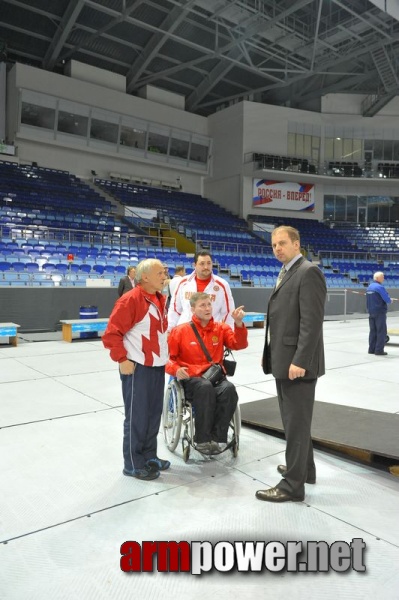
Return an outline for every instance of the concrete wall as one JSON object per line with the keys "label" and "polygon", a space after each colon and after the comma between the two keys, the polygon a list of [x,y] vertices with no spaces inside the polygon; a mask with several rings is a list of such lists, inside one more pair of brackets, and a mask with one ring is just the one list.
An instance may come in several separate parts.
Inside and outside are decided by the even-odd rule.
{"label": "concrete wall", "polygon": [[126,157],[116,155],[112,156],[108,152],[99,150],[90,153],[84,148],[77,146],[67,147],[58,143],[44,140],[39,144],[37,139],[28,140],[26,136],[23,141],[18,141],[18,152],[21,164],[34,161],[43,166],[66,170],[84,179],[91,178],[91,170],[95,170],[98,177],[109,178],[110,172],[133,175],[152,180],[158,180],[176,183],[177,177],[180,177],[183,190],[191,193],[202,194],[203,190],[201,176],[184,170],[156,164],[146,161],[132,160]]}
{"label": "concrete wall", "polygon": [[101,177],[108,177],[110,172],[125,173],[145,178],[175,182],[180,176],[184,191],[202,194],[202,173],[197,173],[185,165],[168,163],[163,155],[155,155],[151,158],[143,157],[141,153],[136,156],[127,155],[107,149],[87,147],[84,139],[54,140],[49,132],[34,128],[24,128],[24,132],[18,132],[19,128],[18,118],[21,99],[21,90],[28,90],[120,114],[202,136],[208,136],[208,122],[206,118],[189,113],[183,110],[153,101],[129,95],[120,91],[76,78],[53,73],[25,65],[16,63],[8,74],[7,85],[7,114],[8,120],[7,135],[18,147],[18,156],[21,163],[29,163],[34,161],[43,166],[67,170],[83,178],[89,177],[92,169]]}
{"label": "concrete wall", "polygon": [[16,92],[21,88],[39,92],[100,108],[151,121],[180,129],[184,129],[202,135],[208,135],[208,124],[206,118],[182,110],[130,95],[86,81],[65,76],[17,63],[11,70],[15,70],[15,80]]}
{"label": "concrete wall", "polygon": [[74,60],[70,60],[65,66],[64,71],[64,75],[77,79],[81,81],[90,82],[101,86],[102,87],[120,91],[124,93],[126,92],[126,80],[125,76],[103,69]]}
{"label": "concrete wall", "polygon": [[324,194],[361,195],[379,194],[397,195],[397,184],[388,180],[365,180],[316,176],[274,171],[273,178],[279,181],[294,181],[302,183],[313,183],[315,187],[315,213],[300,213],[296,211],[279,211],[252,206],[252,179],[265,177],[264,171],[254,172],[252,163],[247,164],[243,161],[249,153],[255,152],[280,155],[288,155],[288,132],[297,126],[299,131],[311,135],[321,135],[320,161],[324,162],[324,151],[323,138],[333,136],[334,129],[345,130],[345,136],[352,138],[389,139],[399,139],[399,121],[391,117],[399,114],[399,98],[395,98],[374,118],[365,118],[361,116],[361,102],[364,96],[353,94],[331,94],[323,98],[321,113],[268,105],[246,101],[228,108],[209,117],[209,130],[213,138],[213,152],[214,158],[212,175],[205,183],[204,187],[209,196],[234,212],[237,210],[237,195],[240,194],[240,215],[246,218],[249,213],[264,215],[294,217],[319,220],[323,218]]}
{"label": "concrete wall", "polygon": [[98,307],[98,318],[108,318],[118,297],[116,288],[42,288],[38,287],[22,288],[2,288],[0,290],[0,322],[13,322],[21,326],[21,331],[35,331],[39,330],[50,331],[61,330],[60,319],[79,319],[80,307],[92,305]]}
{"label": "concrete wall", "polygon": [[0,62],[0,144],[8,137],[6,133],[6,66],[5,62]]}
{"label": "concrete wall", "polygon": [[208,118],[209,124],[209,135],[213,138],[212,161],[212,175],[204,181],[204,195],[233,213],[241,216],[242,212],[241,205],[242,194],[241,189],[242,154],[243,140],[243,105],[240,103],[212,115]]}
{"label": "concrete wall", "polygon": [[[92,168],[101,176],[107,177],[110,171],[133,174],[150,179],[174,181],[180,176],[184,191],[203,194],[232,212],[246,218],[249,213],[279,215],[278,211],[252,206],[252,179],[264,176],[262,171],[254,172],[252,163],[244,164],[245,155],[254,152],[288,155],[287,133],[296,129],[308,134],[331,136],[335,128],[344,129],[347,137],[367,137],[377,139],[399,139],[399,120],[392,117],[399,115],[399,98],[395,98],[374,118],[362,118],[360,111],[362,96],[355,94],[327,94],[322,101],[322,113],[268,105],[247,101],[235,104],[206,118],[151,100],[135,97],[99,84],[57,74],[17,63],[8,74],[7,113],[8,125],[7,134],[9,139],[16,139],[21,162],[37,162],[45,166],[68,170],[82,177],[88,177]],[[165,164],[163,156],[154,157],[151,161],[142,157],[132,157],[103,150],[84,147],[85,140],[60,142],[43,137],[39,131],[17,135],[20,94],[21,89],[44,93],[89,106],[139,118],[164,126],[186,130],[194,134],[207,136],[213,138],[211,172],[206,176],[179,165]],[[283,216],[322,220],[324,194],[360,195],[378,194],[397,195],[397,185],[387,180],[366,180],[301,175],[285,172],[273,172],[279,181],[298,181],[302,183],[315,183],[315,213],[300,213],[296,211],[284,211]],[[324,159],[323,140],[320,159]]]}

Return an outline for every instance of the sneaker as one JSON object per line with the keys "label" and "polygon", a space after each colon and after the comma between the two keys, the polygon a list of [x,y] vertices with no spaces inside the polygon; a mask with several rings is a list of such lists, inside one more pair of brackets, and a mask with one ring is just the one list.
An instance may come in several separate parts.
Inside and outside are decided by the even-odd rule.
{"label": "sneaker", "polygon": [[211,454],[218,454],[222,452],[222,449],[218,442],[214,441],[211,441]]}
{"label": "sneaker", "polygon": [[153,470],[146,465],[143,469],[135,469],[131,470],[123,469],[123,474],[126,476],[133,477],[142,480],[154,480],[160,476],[160,472],[157,470]]}
{"label": "sneaker", "polygon": [[196,451],[197,449],[200,453],[208,455],[211,454],[211,442],[205,442],[203,443],[198,443],[195,445]]}
{"label": "sneaker", "polygon": [[147,460],[146,465],[151,469],[157,471],[163,471],[167,470],[170,466],[171,465],[170,461],[161,459],[157,457],[155,457]]}

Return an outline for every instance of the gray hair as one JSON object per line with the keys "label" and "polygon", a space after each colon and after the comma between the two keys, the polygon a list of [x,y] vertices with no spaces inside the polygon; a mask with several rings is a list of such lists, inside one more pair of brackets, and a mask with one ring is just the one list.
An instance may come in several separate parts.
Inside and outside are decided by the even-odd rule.
{"label": "gray hair", "polygon": [[139,263],[136,268],[136,270],[135,279],[137,283],[140,283],[142,279],[142,275],[149,272],[155,265],[162,265],[161,261],[157,259],[153,258],[148,258],[150,259],[145,259],[140,262]]}
{"label": "gray hair", "polygon": [[373,280],[375,281],[382,276],[384,277],[384,273],[380,271],[376,272],[375,272],[373,276]]}

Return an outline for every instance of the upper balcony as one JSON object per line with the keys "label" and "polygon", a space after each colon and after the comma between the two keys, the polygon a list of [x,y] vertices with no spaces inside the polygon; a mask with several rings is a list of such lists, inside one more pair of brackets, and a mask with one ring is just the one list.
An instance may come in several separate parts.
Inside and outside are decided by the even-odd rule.
{"label": "upper balcony", "polygon": [[257,153],[246,153],[244,163],[247,165],[252,165],[252,172],[254,176],[256,171],[273,171],[284,172],[292,174],[301,174],[301,178],[305,174],[312,176],[340,178],[360,178],[375,179],[381,181],[381,179],[399,179],[399,162],[392,161],[382,162],[377,160],[365,161],[350,161],[330,160],[319,162],[306,158],[288,156]]}

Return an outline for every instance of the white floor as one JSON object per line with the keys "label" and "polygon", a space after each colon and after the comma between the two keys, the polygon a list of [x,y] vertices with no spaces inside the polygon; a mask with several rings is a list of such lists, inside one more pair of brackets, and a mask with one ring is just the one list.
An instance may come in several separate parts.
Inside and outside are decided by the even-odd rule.
{"label": "white floor", "polygon": [[[123,414],[118,372],[99,340],[69,344],[61,341],[21,342],[17,348],[0,346],[0,599],[5,600],[138,599],[177,598],[248,599],[276,597],[303,598],[360,598],[399,599],[399,479],[389,473],[317,450],[318,482],[308,487],[305,502],[276,505],[255,500],[255,492],[279,482],[276,466],[284,461],[284,440],[242,427],[239,455],[235,460],[230,452],[206,461],[193,451],[187,465],[182,460],[180,445],[173,456],[159,434],[159,456],[172,460],[172,467],[153,483],[123,477],[121,450]],[[361,537],[367,545],[364,560],[367,572],[289,573],[210,572],[197,576],[184,573],[123,573],[119,567],[121,545],[125,540],[142,541],[303,541],[350,541]],[[364,319],[325,322],[325,342],[328,374],[318,382],[316,400],[399,414],[399,345],[387,345],[388,357],[367,355],[368,320]],[[264,330],[254,329],[249,331],[249,349],[236,354],[238,365],[234,380],[242,403],[275,395],[274,379],[262,375],[260,361]],[[399,329],[399,313],[390,313],[389,327]]]}

